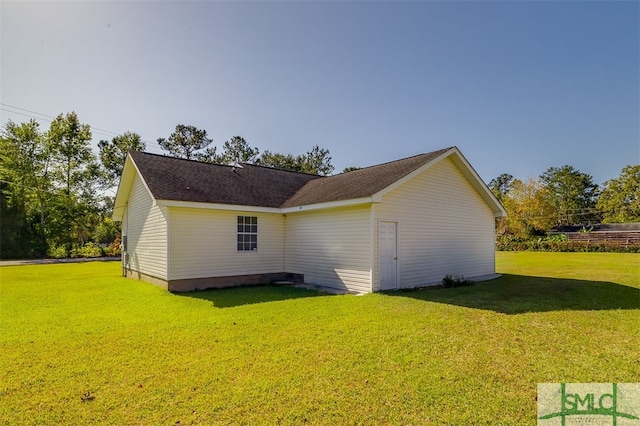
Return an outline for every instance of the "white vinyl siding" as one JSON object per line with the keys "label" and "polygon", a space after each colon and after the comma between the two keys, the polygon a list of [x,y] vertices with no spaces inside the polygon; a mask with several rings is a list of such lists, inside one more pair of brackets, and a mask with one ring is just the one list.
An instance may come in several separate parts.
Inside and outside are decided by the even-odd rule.
{"label": "white vinyl siding", "polygon": [[134,271],[162,279],[167,279],[167,208],[154,205],[153,200],[140,177],[136,176],[133,182],[131,192],[125,214],[122,229],[127,238],[127,252],[128,256],[127,267]]}
{"label": "white vinyl siding", "polygon": [[[382,203],[373,205],[376,225],[382,220],[398,221],[398,252],[399,288],[407,288],[440,282],[446,274],[461,274],[468,278],[495,273],[494,216],[491,210],[450,159],[445,159],[384,196]],[[374,273],[375,290],[379,289],[379,270],[377,261]],[[377,236],[374,259],[378,259]]]}
{"label": "white vinyl siding", "polygon": [[[210,210],[170,207],[171,223],[170,280],[284,272],[284,217],[280,214],[260,214],[237,211]],[[257,217],[258,225],[258,245],[256,251],[237,251],[237,226],[238,216],[248,216]]]}
{"label": "white vinyl siding", "polygon": [[340,208],[318,211],[286,214],[286,272],[304,274],[305,282],[314,284],[360,292],[371,292],[371,227],[370,205],[348,208]]}

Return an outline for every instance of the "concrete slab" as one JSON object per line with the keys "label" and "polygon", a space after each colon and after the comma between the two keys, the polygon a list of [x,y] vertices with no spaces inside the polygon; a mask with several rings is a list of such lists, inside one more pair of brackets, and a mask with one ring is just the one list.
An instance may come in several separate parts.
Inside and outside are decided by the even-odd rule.
{"label": "concrete slab", "polygon": [[361,294],[356,292],[352,292],[345,289],[338,289],[319,285],[309,284],[304,283],[302,284],[294,284],[292,285],[298,288],[302,288],[319,291],[325,293],[334,295],[338,295],[349,294],[356,295]]}

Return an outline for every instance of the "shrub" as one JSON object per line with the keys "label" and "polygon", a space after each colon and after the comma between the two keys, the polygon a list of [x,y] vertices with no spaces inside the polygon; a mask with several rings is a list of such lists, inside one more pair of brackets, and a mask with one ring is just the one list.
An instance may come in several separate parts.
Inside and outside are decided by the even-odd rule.
{"label": "shrub", "polygon": [[121,254],[121,239],[119,235],[118,235],[114,241],[108,246],[104,249],[104,255],[106,256],[113,257],[120,256]]}
{"label": "shrub", "polygon": [[80,258],[94,258],[103,256],[103,252],[101,247],[96,244],[92,242],[87,242],[84,246],[76,247],[72,250],[71,257]]}
{"label": "shrub", "polygon": [[67,249],[63,246],[51,246],[47,251],[47,255],[49,258],[58,259],[67,258],[68,254]]}
{"label": "shrub", "polygon": [[465,286],[472,285],[473,281],[465,279],[463,275],[455,275],[447,274],[442,280],[443,287],[447,288]]}

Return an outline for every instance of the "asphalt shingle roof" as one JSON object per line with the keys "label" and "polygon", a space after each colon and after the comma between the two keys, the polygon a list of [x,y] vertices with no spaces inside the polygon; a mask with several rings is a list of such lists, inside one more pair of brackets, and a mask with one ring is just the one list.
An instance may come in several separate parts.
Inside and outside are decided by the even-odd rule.
{"label": "asphalt shingle roof", "polygon": [[325,202],[339,201],[371,196],[411,173],[450,149],[444,149],[378,165],[364,168],[349,172],[310,181],[299,191],[285,202],[282,207],[289,207],[300,206]]}
{"label": "asphalt shingle roof", "polygon": [[371,196],[411,173],[452,148],[447,148],[436,151],[332,176],[325,177],[281,170],[242,163],[242,168],[187,160],[153,154],[132,151],[131,156],[155,199],[236,205],[281,208],[352,199]]}
{"label": "asphalt shingle roof", "polygon": [[131,152],[131,156],[155,199],[166,200],[210,203],[278,208],[310,180],[321,178],[319,176],[285,171],[244,164],[242,168],[234,168],[230,166],[213,164],[139,152]]}

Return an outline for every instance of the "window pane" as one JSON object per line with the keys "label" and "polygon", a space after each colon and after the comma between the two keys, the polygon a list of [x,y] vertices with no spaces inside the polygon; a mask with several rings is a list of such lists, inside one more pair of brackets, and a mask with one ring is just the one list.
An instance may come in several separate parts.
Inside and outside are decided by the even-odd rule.
{"label": "window pane", "polygon": [[252,251],[257,250],[257,217],[249,216],[237,216],[237,251]]}

